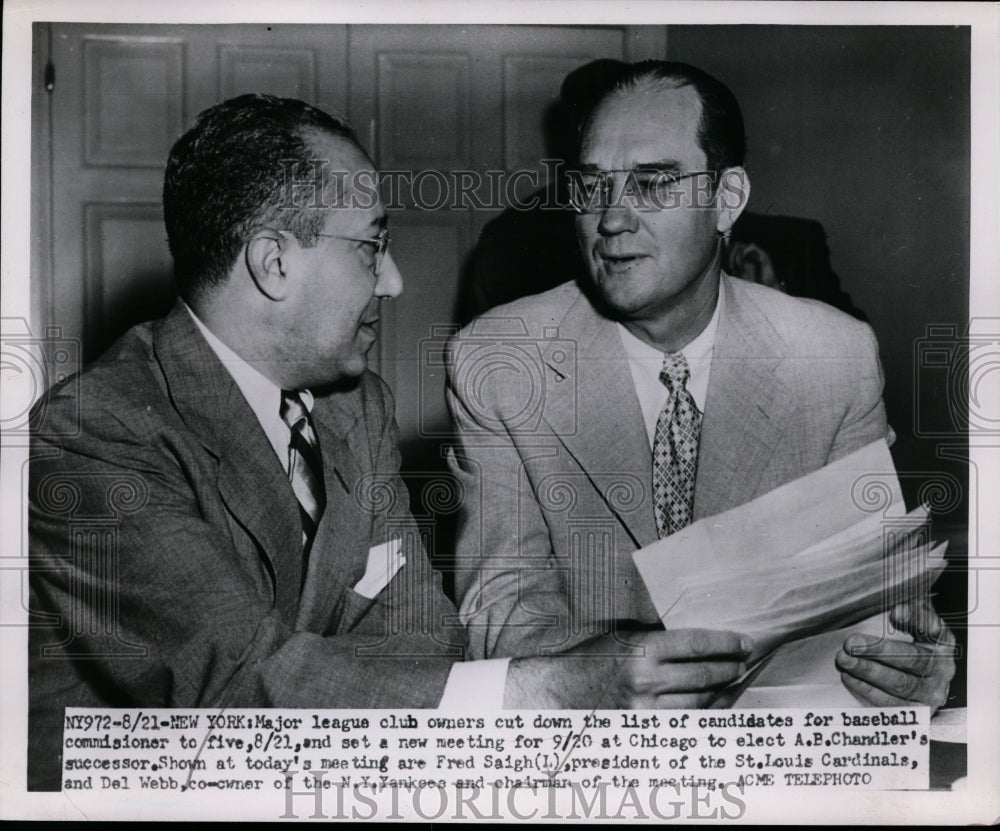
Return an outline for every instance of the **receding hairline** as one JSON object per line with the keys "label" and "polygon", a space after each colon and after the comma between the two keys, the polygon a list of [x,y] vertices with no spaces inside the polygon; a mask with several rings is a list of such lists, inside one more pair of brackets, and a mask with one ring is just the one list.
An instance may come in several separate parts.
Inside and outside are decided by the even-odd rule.
{"label": "receding hairline", "polygon": [[607,92],[591,112],[583,127],[580,136],[580,150],[592,135],[594,125],[609,108],[621,102],[645,95],[653,95],[690,88],[694,109],[691,125],[695,144],[704,154],[706,148],[702,147],[701,134],[705,104],[695,85],[683,78],[665,78],[643,77],[625,86],[618,86]]}
{"label": "receding hairline", "polygon": [[652,76],[643,76],[621,86],[616,86],[609,90],[594,107],[586,123],[584,131],[585,133],[591,124],[605,108],[621,100],[644,95],[654,95],[660,93],[690,89],[697,106],[696,116],[699,123],[704,114],[704,102],[698,88],[688,79],[677,76],[673,76],[664,78]]}
{"label": "receding hairline", "polygon": [[[325,190],[332,185],[339,188],[335,198],[346,199],[352,192],[357,192],[357,176],[370,174],[371,180],[365,183],[370,187],[377,187],[379,173],[377,167],[369,154],[353,134],[340,134],[322,126],[306,125],[299,129],[299,135],[308,147],[313,163],[327,163],[323,169],[323,185]],[[331,147],[322,147],[324,141],[333,142],[334,152],[330,152]],[[341,192],[340,188],[345,184],[349,186],[348,190]]]}

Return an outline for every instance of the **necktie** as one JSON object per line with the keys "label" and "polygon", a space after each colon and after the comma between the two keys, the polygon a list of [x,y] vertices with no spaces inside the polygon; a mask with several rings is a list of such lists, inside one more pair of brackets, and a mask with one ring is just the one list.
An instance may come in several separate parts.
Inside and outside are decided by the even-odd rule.
{"label": "necktie", "polygon": [[303,533],[303,550],[308,551],[325,506],[325,494],[320,447],[309,418],[309,414],[298,393],[293,391],[282,391],[280,414],[290,431],[288,475],[294,492],[299,502]]}
{"label": "necktie", "polygon": [[668,398],[658,418],[654,437],[653,454],[653,487],[654,509],[657,531],[661,538],[674,533],[691,522],[701,420],[701,416],[686,385],[690,375],[688,363],[682,352],[665,355],[659,378],[668,390]]}

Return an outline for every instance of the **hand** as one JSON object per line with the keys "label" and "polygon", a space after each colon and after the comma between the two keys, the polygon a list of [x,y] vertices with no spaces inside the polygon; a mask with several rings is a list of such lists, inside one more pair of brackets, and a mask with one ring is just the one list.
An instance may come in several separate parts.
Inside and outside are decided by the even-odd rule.
{"label": "hand", "polygon": [[707,706],[722,687],[739,677],[746,669],[745,662],[753,647],[751,639],[733,632],[696,629],[630,633],[628,646],[608,636],[592,640],[564,653],[547,657],[514,659],[508,671],[503,705],[509,708],[616,709],[693,708]]}
{"label": "hand", "polygon": [[946,702],[950,682],[955,673],[955,638],[928,603],[899,604],[891,611],[890,620],[897,629],[911,634],[914,638],[913,644],[903,640],[850,635],[835,660],[845,686],[857,697],[873,706],[900,706],[923,704],[931,707],[932,714]]}

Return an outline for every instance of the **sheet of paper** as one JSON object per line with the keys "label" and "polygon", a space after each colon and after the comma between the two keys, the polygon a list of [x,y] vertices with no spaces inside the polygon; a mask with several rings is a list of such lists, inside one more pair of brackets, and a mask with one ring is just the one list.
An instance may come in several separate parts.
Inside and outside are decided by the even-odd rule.
{"label": "sheet of paper", "polygon": [[909,639],[891,629],[887,614],[879,614],[852,626],[787,643],[777,649],[751,683],[732,704],[734,708],[859,707],[866,706],[853,696],[843,684],[834,662],[835,655],[851,633]]}
{"label": "sheet of paper", "polygon": [[886,441],[877,441],[809,475],[782,486],[747,504],[694,523],[681,531],[635,552],[634,560],[661,618],[665,617],[680,595],[680,579],[696,572],[720,570],[729,566],[736,552],[743,559],[785,559],[871,516],[873,503],[895,506],[894,513],[902,513],[902,496]]}
{"label": "sheet of paper", "polygon": [[683,531],[634,553],[635,562],[666,627],[730,629],[755,638],[754,658],[760,658],[783,643],[856,623],[908,598],[923,597],[944,565],[944,546],[932,548],[925,506],[906,514],[886,444],[879,441],[834,464],[731,511],[696,522]]}

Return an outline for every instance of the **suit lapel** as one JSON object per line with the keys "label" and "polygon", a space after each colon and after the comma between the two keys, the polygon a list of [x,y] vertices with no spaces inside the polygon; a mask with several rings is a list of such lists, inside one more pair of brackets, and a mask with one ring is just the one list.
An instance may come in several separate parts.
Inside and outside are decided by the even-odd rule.
{"label": "suit lapel", "polygon": [[738,280],[722,275],[723,304],[713,355],[699,449],[694,512],[695,519],[710,516],[750,500],[756,495],[756,488],[796,408],[795,399],[775,373],[785,354],[784,343],[771,324],[752,300],[746,296]]}
{"label": "suit lapel", "polygon": [[179,302],[154,331],[154,350],[166,380],[172,401],[186,425],[218,460],[218,490],[227,508],[263,552],[273,585],[277,603],[290,621],[293,617],[300,584],[301,562],[301,528],[297,502],[280,463],[255,415],[232,378],[200,334],[186,309]]}
{"label": "suit lapel", "polygon": [[327,503],[313,542],[299,605],[296,629],[325,633],[339,612],[342,593],[362,576],[356,569],[364,567],[365,561],[359,561],[356,552],[360,541],[370,540],[371,512],[357,503],[365,498],[364,488],[373,484],[363,481],[364,471],[372,467],[357,456],[359,449],[367,449],[368,443],[362,433],[364,423],[356,397],[338,393],[317,397],[313,413],[313,421],[321,447]]}
{"label": "suit lapel", "polygon": [[[618,332],[613,322],[598,316],[585,297],[580,296],[559,325],[559,341],[548,345],[542,354],[547,368],[545,414],[549,425],[628,532],[634,544],[639,548],[657,539],[651,504],[651,452],[632,378]],[[564,360],[565,342],[574,338],[577,350],[576,363]],[[567,413],[572,413],[575,418],[567,422]]]}

